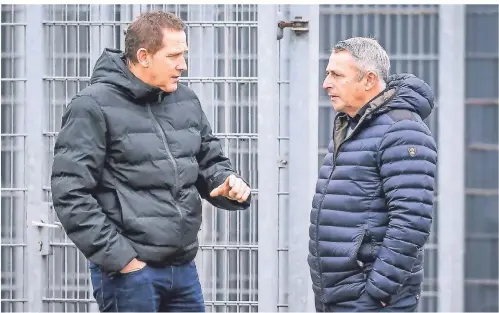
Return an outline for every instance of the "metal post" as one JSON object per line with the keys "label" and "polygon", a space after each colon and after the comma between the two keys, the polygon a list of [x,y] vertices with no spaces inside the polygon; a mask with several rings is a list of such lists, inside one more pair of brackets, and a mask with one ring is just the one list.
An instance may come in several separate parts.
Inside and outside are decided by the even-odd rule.
{"label": "metal post", "polygon": [[[15,285],[11,286],[17,299],[26,297],[26,284],[28,280],[26,278],[25,266],[27,261],[25,253],[26,248],[16,247],[11,247],[12,255],[16,259],[11,259]],[[13,187],[20,186],[26,188],[27,181],[25,179],[27,171],[25,164],[26,143],[25,138],[21,140],[14,139],[11,143],[11,147],[14,158],[12,162],[14,176]],[[30,111],[23,105],[22,100],[27,93],[27,88],[15,88],[18,90],[12,89],[11,100],[12,111],[14,123],[11,129],[12,134],[26,131],[27,124],[25,122],[26,114]],[[26,215],[27,205],[25,196],[18,206],[13,200],[11,209],[13,222],[8,232],[16,242],[26,243]],[[21,26],[10,26],[15,35],[14,40],[10,42],[11,48],[15,54],[10,57],[14,58],[17,56],[23,55],[27,48],[27,41],[23,42],[22,38],[25,38],[25,27]],[[14,62],[15,66],[14,68],[15,74],[11,77],[26,77],[25,65],[21,62]],[[21,16],[25,14],[26,7],[18,9],[12,7],[13,21],[21,21],[29,24],[29,20],[23,18],[19,19],[17,15]],[[15,303],[12,308],[22,310],[26,309],[26,303]],[[12,193],[12,200],[18,197],[21,193]],[[26,83],[23,82],[11,83],[20,87]],[[27,190],[21,194],[26,196]]]}
{"label": "metal post", "polygon": [[[112,48],[114,45],[113,30],[113,26],[103,25],[90,25],[90,74],[91,74],[96,62],[102,53],[105,48]],[[101,5],[91,4],[90,7],[90,21],[94,23],[108,22],[114,20],[114,5]]]}
{"label": "metal post", "polygon": [[28,311],[37,312],[45,311],[43,307],[43,298],[46,288],[44,270],[44,258],[40,252],[49,246],[48,235],[45,239],[46,228],[32,225],[32,221],[39,222],[48,222],[48,209],[44,203],[43,192],[43,168],[40,157],[43,153],[44,149],[43,124],[44,118],[44,104],[43,97],[44,93],[43,78],[44,65],[43,64],[44,56],[43,5],[30,5],[26,7],[27,12],[26,19],[28,23],[26,29],[26,75],[27,79],[26,88],[26,118],[25,123],[27,132],[26,147],[26,164],[27,204],[27,274],[29,278],[27,285]]}
{"label": "metal post", "polygon": [[[278,54],[279,64],[279,78],[278,83],[279,87],[279,130],[278,139],[279,143],[278,200],[279,228],[278,237],[278,264],[279,268],[278,277],[279,281],[278,290],[278,312],[285,312],[289,310],[289,271],[288,267],[289,257],[289,225],[288,221],[290,213],[289,206],[289,189],[290,185],[289,176],[289,115],[290,103],[289,98],[290,94],[289,75],[290,68],[289,64],[289,43],[290,33],[278,28],[279,48]],[[288,19],[290,4],[281,4],[278,8],[278,21]]]}
{"label": "metal post", "polygon": [[[94,25],[90,25],[90,69],[89,76],[92,76],[92,70],[94,67],[104,48],[113,46],[112,33],[112,29],[106,29],[106,26]],[[112,16],[112,12],[110,12],[110,5],[90,5],[90,21],[96,23],[103,21],[113,20]],[[98,312],[98,307],[93,298],[88,308],[90,312]],[[89,294],[92,294],[93,288],[90,282],[87,287]]]}
{"label": "metal post", "polygon": [[[2,254],[3,249],[4,251],[3,244],[4,237],[1,235],[3,234],[2,227],[2,222],[0,219],[0,273],[4,273],[2,269],[4,268],[2,265],[3,261]],[[1,160],[2,160],[3,150],[1,146],[0,146],[0,176],[5,175],[5,171],[3,171],[4,164]],[[2,115],[3,104],[0,103],[0,123],[2,123],[3,122]],[[4,181],[0,182],[0,195],[1,197],[3,186],[3,182]],[[4,309],[3,303],[0,302],[0,310]],[[2,45],[2,51],[5,48],[3,42],[0,41],[0,45]],[[2,295],[2,285],[0,281],[0,295]],[[1,3],[0,6],[0,15],[3,11],[3,9]],[[0,201],[0,214],[1,214],[2,204]],[[0,85],[0,92],[2,87],[4,87],[4,86],[1,82]],[[0,128],[0,134],[3,135],[2,130],[2,128]],[[2,20],[4,19],[0,18],[0,22],[4,21]],[[1,75],[1,79],[5,78],[3,77],[5,76]],[[0,143],[1,144],[4,142]],[[0,216],[1,219],[1,215]]]}
{"label": "metal post", "polygon": [[130,5],[126,4],[128,5],[121,5],[120,10],[120,18],[121,22],[126,22],[126,24],[121,24],[119,28],[119,39],[120,37],[119,44],[119,48],[124,51],[125,31],[128,27],[131,22],[140,14],[141,10],[141,6],[140,4]]}
{"label": "metal post", "polygon": [[[197,26],[191,26],[186,29],[189,49],[188,56],[188,77],[215,77],[215,31],[214,27]],[[207,249],[202,248],[198,254],[196,262],[199,269],[199,273],[201,284],[207,292],[206,299],[208,307],[215,297],[210,296],[217,291],[213,289],[212,282],[213,276],[217,275],[216,271],[212,271],[216,266],[215,250],[211,248]],[[201,103],[203,110],[211,124],[214,132],[218,132],[218,126],[215,122],[215,114],[218,110],[218,104],[215,94],[215,87],[216,83],[208,83],[200,81],[187,83],[197,95]],[[200,241],[200,247],[207,244],[213,244],[212,239],[214,235],[212,230],[217,228],[216,221],[214,217],[217,213],[217,209],[210,206],[203,209],[202,223],[199,235]],[[214,6],[210,5],[190,5],[188,9],[189,20],[194,21],[202,21],[206,19],[210,21],[216,20],[216,14]],[[216,308],[211,305],[210,309]]]}
{"label": "metal post", "polygon": [[278,113],[279,108],[278,77],[277,22],[277,5],[258,5],[258,51],[257,55],[258,63],[258,301],[258,312],[277,312],[278,286],[278,158]]}
{"label": "metal post", "polygon": [[465,83],[465,16],[464,5],[440,5],[439,22],[440,33],[439,50],[439,117],[438,128],[439,138],[438,191],[439,195],[438,240],[438,296],[438,310],[444,312],[464,312],[464,268],[465,234],[464,224],[465,208]]}
{"label": "metal post", "polygon": [[[193,26],[187,28],[189,50],[188,55],[188,77],[215,77],[215,27]],[[215,98],[215,87],[216,83],[208,83],[199,81],[189,83],[190,86],[198,96],[204,111],[210,123],[213,123],[218,104]],[[204,21],[207,16],[209,21],[216,20],[216,16],[215,7],[211,5],[190,5],[189,10],[190,21]]]}
{"label": "metal post", "polygon": [[[24,62],[13,62],[17,57],[25,56],[26,47],[25,36],[25,7],[10,6],[9,10],[4,9],[6,14],[11,13],[11,22],[19,22],[18,26],[5,26],[8,30],[4,43],[6,47],[2,50],[12,52],[9,56],[12,68],[6,76],[12,79],[23,77],[20,81],[10,81],[6,88],[9,92],[4,104],[10,107],[10,122],[9,118],[2,120],[7,123],[5,130],[9,133],[7,141],[8,145],[2,145],[2,150],[6,148],[6,155],[10,155],[10,169],[3,177],[10,177],[10,186],[20,190],[9,193],[7,198],[11,204],[4,209],[8,218],[3,223],[7,229],[2,232],[9,243],[19,243],[26,244],[26,206],[25,197],[27,193],[25,175],[26,171],[25,160],[25,137],[20,134],[25,133],[25,117],[27,112],[22,100],[26,93],[24,78],[26,74]],[[11,272],[7,272],[10,277],[7,281],[13,284],[6,283],[12,293],[11,297],[14,302],[8,303],[13,311],[26,310],[26,303],[15,301],[21,299],[26,299],[26,284],[25,265],[27,261],[25,255],[26,248],[21,246],[10,246],[7,255],[8,264],[4,269]]]}
{"label": "metal post", "polygon": [[299,127],[290,127],[290,168],[289,235],[289,310],[294,312],[315,311],[314,298],[312,290],[308,262],[307,264],[310,213],[312,198],[318,174],[318,147],[319,65],[319,5],[291,5],[290,16],[292,20],[301,16],[303,20],[309,20],[308,32],[298,33],[291,30],[291,35],[289,51],[290,65],[290,91],[289,95],[290,107],[290,125],[299,125]]}
{"label": "metal post", "polygon": [[[120,8],[120,22],[129,22],[131,14],[130,12],[132,9],[132,5],[121,5]],[[125,31],[129,25],[125,24],[120,24],[119,29],[119,45],[115,48],[118,48],[124,51]]]}
{"label": "metal post", "polygon": [[[113,27],[111,26],[92,25],[90,31],[90,69],[89,76],[91,76],[96,62],[105,48],[114,46]],[[114,5],[98,5],[92,4],[90,7],[90,21],[96,23],[114,21]],[[98,305],[91,296],[91,301],[88,308],[90,312],[98,312]],[[87,287],[90,295],[93,293],[93,287],[90,282]],[[75,271],[79,272],[80,268]]]}
{"label": "metal post", "polygon": [[[132,6],[132,15],[130,21],[131,22],[141,14],[142,10],[142,5],[140,4],[135,4],[133,5]],[[147,8],[144,8],[144,12],[146,9]]]}

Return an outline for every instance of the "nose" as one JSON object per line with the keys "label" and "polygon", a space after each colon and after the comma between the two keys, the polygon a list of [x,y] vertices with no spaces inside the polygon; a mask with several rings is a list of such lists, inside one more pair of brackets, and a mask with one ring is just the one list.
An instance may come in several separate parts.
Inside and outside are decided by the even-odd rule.
{"label": "nose", "polygon": [[327,89],[332,87],[332,85],[330,79],[328,77],[330,76],[328,76],[324,79],[323,84],[323,89]]}
{"label": "nose", "polygon": [[187,65],[186,60],[184,56],[182,56],[180,61],[178,65],[177,66],[177,70],[182,71],[188,70],[187,69]]}

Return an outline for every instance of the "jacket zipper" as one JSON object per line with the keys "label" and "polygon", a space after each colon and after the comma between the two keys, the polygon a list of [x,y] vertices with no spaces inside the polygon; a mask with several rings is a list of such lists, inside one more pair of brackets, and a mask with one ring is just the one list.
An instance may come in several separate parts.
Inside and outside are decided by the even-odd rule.
{"label": "jacket zipper", "polygon": [[[327,180],[318,205],[318,210],[316,220],[317,229],[319,225],[319,217],[322,206],[325,196],[327,192],[327,188],[334,172],[336,166],[336,162],[339,152],[341,145],[352,137],[352,136],[361,124],[365,119],[367,115],[363,115],[354,129],[350,133],[347,137],[342,140],[337,146],[334,140],[334,134],[333,137],[334,146],[335,150],[333,152],[333,160],[332,169]],[[317,230],[315,237],[315,242],[317,253],[319,248],[318,245],[318,235],[319,231]],[[320,266],[320,262],[319,260],[318,269],[321,277],[322,275],[322,271]],[[321,297],[324,303],[324,292],[323,289]],[[338,114],[335,118],[334,125],[335,125],[338,118]],[[321,290],[322,288],[322,283],[321,281]]]}
{"label": "jacket zipper", "polygon": [[152,112],[150,105],[151,104],[147,104],[148,111],[151,117],[154,122],[156,128],[160,134],[161,136],[164,147],[168,156],[171,160],[173,164],[175,176],[175,184],[173,188],[173,200],[181,218],[183,218],[183,214],[180,208],[177,206],[176,201],[177,194],[179,191],[178,169],[176,162],[168,146],[165,133],[164,130],[159,123]]}
{"label": "jacket zipper", "polygon": [[[333,162],[332,167],[333,167],[330,173],[327,181],[325,187],[324,191],[322,194],[321,199],[319,202],[318,209],[320,210],[324,199],[326,194],[327,186],[328,185],[330,181],[336,165],[336,160],[339,154],[339,152],[341,145],[352,137],[352,136],[361,124],[365,118],[367,116],[363,116],[359,121],[355,128],[352,131],[348,136],[338,144],[337,146],[335,142],[335,150],[333,153]],[[337,116],[335,119],[335,123],[336,125]],[[333,136],[333,140],[334,142],[334,138]],[[318,222],[318,218],[317,216],[317,220]]]}

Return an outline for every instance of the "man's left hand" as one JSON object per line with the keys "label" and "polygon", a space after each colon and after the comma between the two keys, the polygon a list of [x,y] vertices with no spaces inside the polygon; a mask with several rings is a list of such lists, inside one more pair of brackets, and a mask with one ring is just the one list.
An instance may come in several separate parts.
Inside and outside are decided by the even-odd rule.
{"label": "man's left hand", "polygon": [[241,203],[247,200],[251,192],[251,190],[243,180],[239,178],[234,175],[229,175],[224,182],[224,183],[212,190],[210,194],[211,197],[222,196],[227,198],[231,200],[235,200]]}

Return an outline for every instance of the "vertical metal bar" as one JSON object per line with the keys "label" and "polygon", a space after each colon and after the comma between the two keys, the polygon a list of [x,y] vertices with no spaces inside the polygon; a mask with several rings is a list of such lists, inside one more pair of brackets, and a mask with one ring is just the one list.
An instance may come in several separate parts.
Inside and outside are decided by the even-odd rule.
{"label": "vertical metal bar", "polygon": [[318,137],[319,79],[319,5],[292,5],[290,11],[290,19],[300,16],[309,21],[309,32],[301,34],[292,33],[289,50],[290,63],[290,92],[289,96],[290,106],[290,123],[300,127],[290,127],[289,167],[290,193],[288,225],[289,233],[289,311],[315,311],[314,297],[311,287],[309,267],[307,262],[310,212],[312,197],[317,179],[318,159]]}
{"label": "vertical metal bar", "polygon": [[[89,25],[89,55],[90,61],[88,74],[91,76],[94,67],[104,48],[113,46],[112,30],[112,26]],[[90,4],[89,20],[97,24],[101,21],[107,21],[112,20],[112,16],[111,5],[100,5]],[[89,311],[94,312],[98,312],[98,306],[94,298],[91,296],[92,301],[89,305]],[[89,294],[92,295],[93,289],[90,279],[85,282]],[[77,274],[80,270],[78,268],[76,272]],[[77,53],[81,52],[78,48]]]}
{"label": "vertical metal bar", "polygon": [[[189,49],[188,56],[188,76],[193,77],[215,77],[215,28],[210,26],[206,27],[191,26],[187,29]],[[217,83],[193,82],[188,84],[199,98],[204,111],[214,130],[214,132],[218,132],[218,126],[214,122],[214,113],[217,109],[217,103],[214,90]],[[213,266],[215,253],[214,249],[210,248],[201,250],[197,258],[200,280],[204,289],[214,288],[210,284],[210,278],[214,277],[214,272],[211,270]],[[201,246],[215,243],[209,239],[217,232],[212,232],[215,222],[213,211],[215,208],[203,209],[203,222],[199,236]],[[192,5],[187,9],[189,10],[188,19],[195,21],[202,21],[207,19],[211,21],[215,19],[215,8],[211,5]],[[210,297],[208,292],[205,300],[210,301],[215,299],[215,297]]]}
{"label": "vertical metal bar", "polygon": [[29,281],[27,285],[28,311],[44,311],[42,298],[45,290],[44,260],[39,252],[40,244],[49,246],[48,242],[44,241],[42,234],[43,230],[31,225],[31,221],[48,221],[48,211],[43,202],[43,175],[40,157],[44,151],[43,125],[44,111],[44,104],[43,75],[44,67],[43,63],[44,57],[43,6],[39,5],[30,5],[26,7],[27,13],[26,42],[26,74],[27,79],[26,90],[26,123],[27,138],[26,143],[26,159],[27,205],[27,271],[25,275],[29,275]]}
{"label": "vertical metal bar", "polygon": [[258,65],[258,202],[258,298],[258,311],[277,312],[278,286],[278,227],[278,175],[278,112],[279,107],[278,80],[277,5],[258,5],[258,51],[257,55]]}
{"label": "vertical metal bar", "polygon": [[[223,40],[224,46],[223,50],[224,52],[223,56],[224,64],[223,71],[225,77],[230,77],[232,70],[232,62],[230,61],[232,43],[231,30],[229,27],[223,27]],[[230,103],[224,105],[224,133],[230,133],[232,128],[232,120],[231,116],[232,108],[232,104]],[[225,4],[224,9],[224,22],[228,22],[230,20],[230,16],[232,16],[232,5]],[[226,80],[223,84],[224,95],[224,99],[231,99],[231,94],[230,85]],[[225,140],[227,144],[230,140]],[[228,216],[225,213],[224,211],[224,216]]]}
{"label": "vertical metal bar", "polygon": [[[58,41],[61,37],[58,31],[62,31],[62,27],[53,25],[48,27],[47,32],[49,35],[49,40],[53,42],[48,43],[49,51],[48,60],[50,69],[47,74],[50,76],[56,76],[59,74],[56,70],[56,64],[59,57],[55,51]],[[55,125],[56,115],[53,104],[56,102],[56,82],[54,81],[48,81],[48,94],[46,95],[48,103],[49,121],[49,130],[53,132],[56,128]],[[53,297],[54,290],[53,285],[56,280],[55,277],[55,254],[49,257],[47,268],[49,274],[47,280],[47,288],[48,290],[46,294],[50,297]],[[49,9],[50,9],[48,18],[52,20],[57,20],[59,11],[57,5],[49,5]],[[52,221],[56,220],[55,211],[51,210]],[[51,146],[55,141],[55,137],[50,142]],[[50,303],[48,308],[53,310],[53,306]]]}
{"label": "vertical metal bar", "polygon": [[90,38],[89,42],[90,46],[90,72],[91,72],[97,60],[100,56],[105,48],[114,46],[113,30],[113,26],[104,25],[100,25],[101,22],[107,22],[113,20],[113,5],[99,5],[91,4],[89,13],[90,17],[89,20],[94,23],[99,23],[95,25],[90,24]]}
{"label": "vertical metal bar", "polygon": [[[99,56],[105,48],[112,47],[114,46],[115,39],[114,34],[114,25],[108,24],[110,25],[105,25],[101,27]],[[108,22],[113,22],[115,19],[115,5],[111,4],[105,5],[100,5],[100,15],[101,21]],[[92,63],[92,67],[93,65],[95,63]],[[93,6],[95,5],[90,5]]]}
{"label": "vertical metal bar", "polygon": [[[120,22],[129,22],[131,14],[132,9],[131,5],[126,4],[122,4],[121,6],[120,4]],[[120,23],[119,26],[118,30],[119,34],[118,35],[120,39],[119,40],[118,46],[115,47],[124,51],[124,42],[125,36],[124,31],[127,29],[128,25],[123,23]]]}
{"label": "vertical metal bar", "polygon": [[[3,211],[1,207],[3,202],[3,197],[1,197],[4,186],[3,179],[0,183],[0,275],[8,275],[8,269],[2,265],[3,261],[2,252],[4,249],[2,244],[6,238],[2,235],[4,234],[4,230],[2,230],[4,223],[2,220],[2,213]],[[4,165],[2,161],[3,150],[3,139],[0,139],[0,177],[5,177],[5,172],[3,171]],[[0,123],[3,123],[2,115],[4,103],[0,103]],[[4,304],[0,302],[0,311],[4,311],[4,307],[9,307],[11,304],[7,302],[4,306]],[[4,42],[0,36],[0,51],[5,51]],[[0,282],[0,296],[2,299],[4,295],[1,281]],[[0,14],[3,15],[4,9],[2,4],[0,4]],[[0,95],[2,89],[4,85],[0,81]],[[0,23],[3,23],[3,18],[0,16]],[[3,134],[1,126],[0,128],[0,134],[4,135]],[[1,77],[3,80],[4,76],[2,72]],[[9,187],[6,183],[5,187]],[[4,267],[7,270],[3,271]],[[12,139],[13,141],[16,139]]]}
{"label": "vertical metal bar", "polygon": [[[19,140],[15,137],[10,143],[12,156],[14,156],[12,172],[14,174],[13,187],[21,186],[25,188],[27,183],[25,179],[26,176],[26,160],[25,155],[27,143],[25,140]],[[26,198],[27,192],[23,192],[21,202],[13,201],[11,206],[12,212],[11,219],[13,227],[9,231],[10,235],[14,237],[14,242],[19,242],[26,243],[27,237],[26,219],[25,216],[27,208]],[[28,88],[20,88],[21,84],[13,82],[12,87],[16,84],[18,88],[13,88],[11,96],[12,113],[13,121],[11,133],[25,132],[27,124],[24,123],[26,116],[29,112],[25,106],[19,100],[26,96]],[[27,261],[26,256],[26,248],[16,247],[11,250],[16,259],[10,259],[13,261],[12,268],[16,276],[12,278],[15,283],[12,287],[16,294],[15,298],[24,298],[26,289],[27,277],[25,265]],[[27,43],[22,40],[25,36],[26,28],[19,26],[11,26],[12,33],[10,49],[13,53],[12,58],[22,55],[26,56]],[[30,22],[26,18],[26,6],[12,5],[12,22]],[[11,77],[24,77],[27,73],[23,62],[14,62],[15,66],[11,69],[12,73]],[[16,309],[26,309],[26,305],[23,302],[12,307]],[[20,194],[14,193],[12,199],[18,198]]]}
{"label": "vertical metal bar", "polygon": [[[91,76],[96,62],[106,47],[114,47],[114,26],[104,26],[100,24],[101,22],[114,21],[114,5],[89,5],[88,20],[96,24],[90,24],[89,29],[89,56],[90,60],[88,76]],[[85,287],[81,287],[77,286],[78,293],[83,288],[87,289],[91,301],[88,306],[88,310],[91,312],[98,312],[98,306],[92,295],[93,287],[90,279],[85,281]],[[76,265],[77,263],[76,274],[81,271],[78,266],[81,255],[80,253],[76,252]],[[80,85],[76,90],[81,90]],[[84,272],[89,272],[86,268]],[[77,49],[77,53],[81,52]]]}
{"label": "vertical metal bar", "polygon": [[[68,298],[67,293],[64,291],[67,290],[67,283],[69,274],[68,263],[68,250],[71,249],[67,246],[63,246],[59,253],[55,254],[53,259],[64,269],[62,270],[56,269],[57,273],[57,279],[51,283],[55,285],[53,294],[54,298],[58,298],[61,300],[51,300],[52,310],[60,310],[64,312],[68,312],[68,303],[64,300]],[[72,96],[71,91],[73,83],[66,78],[72,76],[70,64],[76,61],[75,55],[78,51],[76,45],[73,45],[74,41],[71,31],[75,29],[69,25],[64,25],[64,55],[63,57],[65,66],[62,70],[62,74],[64,83],[64,99],[57,99],[57,103],[52,103],[53,109],[60,105],[61,101],[66,101]],[[79,13],[79,9],[78,5],[65,5],[64,12],[64,20],[68,21],[75,20]]]}
{"label": "vertical metal bar", "polygon": [[464,264],[465,234],[464,227],[465,205],[465,132],[465,83],[464,79],[465,65],[465,22],[464,5],[441,5],[439,15],[440,30],[439,53],[439,76],[438,80],[439,88],[439,119],[438,123],[439,143],[439,150],[438,183],[439,197],[438,240],[439,244],[438,253],[438,279],[439,285],[438,292],[439,298],[438,303],[439,311],[446,312],[462,312],[464,308]]}
{"label": "vertical metal bar", "polygon": [[[279,49],[278,53],[279,61],[279,119],[279,132],[278,137],[280,162],[278,180],[278,212],[279,216],[278,237],[278,264],[279,268],[278,275],[279,282],[278,289],[278,312],[287,312],[289,299],[288,295],[289,283],[288,271],[289,235],[288,225],[289,211],[289,126],[290,123],[289,118],[289,87],[289,72],[290,68],[289,63],[289,46],[290,32],[281,30],[283,38],[279,42]],[[289,9],[290,5],[279,5],[279,20],[289,19]]]}
{"label": "vertical metal bar", "polygon": [[[426,281],[423,285],[423,296],[419,305],[419,309],[424,309],[428,311],[436,311],[438,303],[438,291],[439,285],[437,275],[438,263],[438,246],[437,241],[438,237],[436,232],[439,221],[438,220],[439,203],[438,202],[438,189],[437,187],[434,219],[428,244],[426,250],[427,257],[425,265]],[[438,29],[438,21],[439,17],[438,11],[426,17],[423,15],[419,15],[419,26],[418,31],[419,53],[421,56],[426,55],[432,56],[437,54],[439,48],[436,44],[438,35],[433,32],[428,37],[425,33],[425,29]],[[438,87],[438,62],[431,61],[429,66],[424,66],[425,61],[420,60],[418,67],[420,77],[427,77],[429,85],[433,87]],[[438,115],[439,109],[437,100],[437,105],[428,119],[430,129],[436,137],[438,143]],[[432,9],[436,7],[431,6]]]}
{"label": "vertical metal bar", "polygon": [[141,4],[134,4],[133,6],[132,4],[132,9],[131,13],[132,13],[130,21],[131,23],[137,17],[141,14],[142,11],[146,11],[146,7],[143,8]]}

